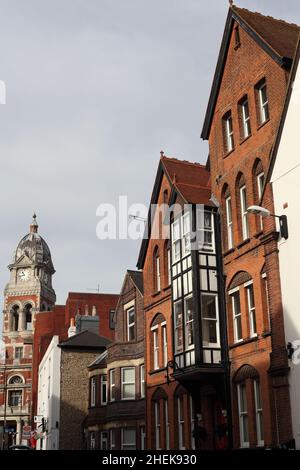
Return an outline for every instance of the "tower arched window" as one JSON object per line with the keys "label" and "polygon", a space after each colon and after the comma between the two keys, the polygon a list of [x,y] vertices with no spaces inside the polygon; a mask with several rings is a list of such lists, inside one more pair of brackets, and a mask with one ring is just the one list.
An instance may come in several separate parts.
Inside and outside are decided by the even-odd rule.
{"label": "tower arched window", "polygon": [[18,331],[19,323],[19,305],[18,307],[17,305],[12,308],[12,330],[14,331]]}
{"label": "tower arched window", "polygon": [[32,329],[32,306],[31,304],[27,304],[25,308],[25,329],[29,331],[33,330]]}

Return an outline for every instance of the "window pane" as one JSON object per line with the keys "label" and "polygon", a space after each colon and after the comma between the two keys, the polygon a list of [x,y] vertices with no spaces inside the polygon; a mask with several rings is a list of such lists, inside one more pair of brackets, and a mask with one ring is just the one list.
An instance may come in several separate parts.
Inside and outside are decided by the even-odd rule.
{"label": "window pane", "polygon": [[135,378],[135,369],[133,368],[129,368],[131,369],[123,369],[123,382],[134,382]]}
{"label": "window pane", "polygon": [[183,317],[182,306],[182,302],[180,301],[181,302],[176,302],[174,305],[174,311],[175,331],[175,348],[176,352],[181,352],[183,349]]}
{"label": "window pane", "polygon": [[123,398],[134,398],[135,396],[135,384],[127,384],[123,385]]}
{"label": "window pane", "polygon": [[190,297],[186,299],[185,298],[184,304],[185,302],[185,309],[186,327],[186,331],[185,333],[186,337],[185,339],[187,348],[193,346],[194,344],[193,322],[193,299],[194,298]]}

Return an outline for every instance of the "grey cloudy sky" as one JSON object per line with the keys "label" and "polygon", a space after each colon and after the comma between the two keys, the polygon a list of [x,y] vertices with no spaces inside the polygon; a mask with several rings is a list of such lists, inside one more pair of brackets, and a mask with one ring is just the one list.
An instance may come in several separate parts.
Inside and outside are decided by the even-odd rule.
{"label": "grey cloudy sky", "polygon": [[[228,8],[226,0],[0,0],[0,79],[5,81],[7,88],[7,105],[0,105],[0,203],[1,225],[0,250],[0,292],[8,279],[7,266],[18,241],[27,233],[33,210],[37,211],[41,234],[49,244],[56,269],[54,284],[60,304],[65,301],[68,291],[82,291],[100,284],[102,292],[119,292],[125,269],[135,268],[140,241],[99,241],[96,237],[96,207],[103,202],[116,203],[119,195],[128,195],[130,203],[138,202],[148,204],[161,148],[167,154],[183,159],[205,162],[208,148],[199,137]],[[237,5],[300,24],[299,0],[240,0]]]}

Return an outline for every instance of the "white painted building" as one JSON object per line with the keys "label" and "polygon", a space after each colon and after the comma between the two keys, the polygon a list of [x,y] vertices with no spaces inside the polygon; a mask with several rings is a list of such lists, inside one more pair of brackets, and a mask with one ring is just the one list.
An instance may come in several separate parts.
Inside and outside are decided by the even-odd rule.
{"label": "white painted building", "polygon": [[[40,437],[37,441],[37,450],[57,450],[59,447],[59,432],[60,410],[60,372],[61,350],[58,346],[59,340],[59,336],[54,336],[39,366],[38,391],[37,414],[38,419],[36,425],[37,432]],[[44,421],[44,433],[43,431],[42,418]]]}
{"label": "white painted building", "polygon": [[287,215],[289,234],[288,239],[280,238],[279,246],[280,273],[285,326],[286,344],[293,343],[295,352],[289,362],[290,368],[289,378],[293,427],[293,432],[296,443],[296,448],[300,449],[300,326],[299,295],[300,237],[300,67],[299,62],[300,48],[299,46],[293,69],[289,90],[274,152],[272,156],[269,177],[272,182],[276,215]]}

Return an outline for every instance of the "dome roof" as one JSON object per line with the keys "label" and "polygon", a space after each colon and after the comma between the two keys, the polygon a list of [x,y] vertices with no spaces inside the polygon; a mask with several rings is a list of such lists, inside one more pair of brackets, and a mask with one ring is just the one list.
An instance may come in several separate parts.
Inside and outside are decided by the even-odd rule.
{"label": "dome roof", "polygon": [[16,250],[14,259],[15,263],[21,256],[25,255],[32,260],[33,263],[40,264],[45,264],[52,263],[50,250],[47,244],[43,238],[38,234],[38,225],[36,221],[36,215],[34,214],[32,223],[30,226],[30,233],[25,236],[19,243]]}

